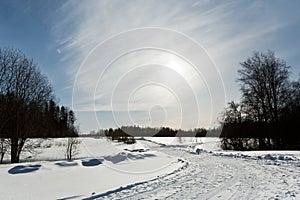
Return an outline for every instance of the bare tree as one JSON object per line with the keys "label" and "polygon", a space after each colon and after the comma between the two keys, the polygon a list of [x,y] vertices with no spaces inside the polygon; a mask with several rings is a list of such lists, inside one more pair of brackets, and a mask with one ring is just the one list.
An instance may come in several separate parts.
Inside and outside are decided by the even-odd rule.
{"label": "bare tree", "polygon": [[78,145],[82,142],[77,138],[71,137],[67,139],[66,154],[66,159],[68,160],[72,160],[74,156],[78,154],[79,152]]}
{"label": "bare tree", "polygon": [[0,87],[1,105],[0,107],[1,117],[0,121],[4,123],[1,124],[2,128],[0,137],[6,137],[10,138],[11,154],[11,162],[14,163],[19,162],[19,158],[27,138],[32,134],[41,130],[41,124],[32,119],[31,110],[36,118],[34,110],[42,109],[46,102],[53,98],[52,88],[47,79],[44,75],[42,75],[37,66],[20,51],[15,49],[0,49]]}
{"label": "bare tree", "polygon": [[264,53],[254,52],[254,55],[240,64],[242,68],[238,70],[239,76],[238,81],[241,85],[242,97],[242,102],[238,104],[230,102],[224,113],[223,122],[224,124],[221,135],[223,137],[222,142],[222,147],[226,149],[238,149],[242,150],[255,149],[298,149],[300,146],[298,134],[293,134],[294,130],[299,123],[300,115],[300,81],[289,82],[289,68],[284,60],[277,58],[272,50]]}
{"label": "bare tree", "polygon": [[4,163],[3,162],[4,157],[5,155],[9,150],[10,145],[9,144],[9,140],[4,138],[0,138],[0,164]]}
{"label": "bare tree", "polygon": [[[289,97],[289,68],[284,60],[277,58],[273,52],[269,50],[265,53],[254,52],[254,55],[241,63],[242,69],[238,71],[240,77],[238,80],[241,84],[242,98],[242,102],[246,109],[245,110],[247,115],[252,117],[253,121],[268,123],[270,122],[275,123],[279,123],[281,110],[286,107],[286,103]],[[265,139],[259,138],[259,144],[261,149],[265,148]],[[271,146],[271,140],[270,137],[267,141],[268,145]],[[278,138],[277,143],[280,143]]]}
{"label": "bare tree", "polygon": [[286,65],[285,61],[275,57],[275,53],[271,51],[267,51],[266,53],[255,52],[253,56],[249,58],[245,61],[241,63],[242,68],[238,72],[241,77],[237,80],[241,83],[241,87],[243,102],[247,109],[247,114],[253,116],[254,120],[261,122],[278,122],[280,110],[284,107],[287,100],[289,96],[288,92],[289,83],[288,79],[289,75],[289,69],[290,67]]}

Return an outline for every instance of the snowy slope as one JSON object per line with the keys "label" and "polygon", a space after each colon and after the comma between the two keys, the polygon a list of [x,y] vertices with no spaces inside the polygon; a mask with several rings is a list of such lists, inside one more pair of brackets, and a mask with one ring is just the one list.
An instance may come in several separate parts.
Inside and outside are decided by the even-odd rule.
{"label": "snowy slope", "polygon": [[189,146],[176,147],[167,145],[162,147],[161,144],[149,144],[146,140],[144,145],[152,146],[152,149],[158,148],[165,153],[174,156],[180,156],[189,163],[187,167],[173,174],[138,185],[109,193],[95,195],[96,199],[108,198],[111,199],[200,199],[300,199],[300,163],[298,159],[292,162],[286,160],[279,163],[275,160],[263,159],[248,159],[243,157],[225,156],[218,155],[204,151],[199,154],[190,152]]}
{"label": "snowy slope", "polygon": [[[184,138],[184,140],[176,138],[155,138],[153,142],[148,138],[140,140],[134,145],[126,145],[119,143],[112,143],[104,139],[100,140],[85,138],[82,142],[77,159],[71,162],[64,161],[63,145],[59,144],[52,146],[50,151],[46,149],[42,150],[41,154],[37,155],[36,159],[50,159],[54,156],[58,160],[29,162],[18,164],[0,165],[0,175],[1,185],[0,199],[139,199],[300,199],[300,168],[299,151],[279,152],[229,152],[220,150],[217,138]],[[59,139],[51,142],[60,143]]]}
{"label": "snowy slope", "polygon": [[[176,158],[158,151],[149,150],[139,143],[132,145],[126,145],[119,143],[113,143],[104,139],[98,139],[84,138],[80,147],[80,152],[75,160],[68,162],[64,160],[58,160],[64,158],[64,146],[59,143],[65,139],[56,139],[51,141],[58,144],[43,150],[36,156],[36,159],[53,160],[57,161],[47,161],[25,162],[18,164],[12,164],[0,165],[0,178],[1,182],[0,193],[0,199],[40,199],[81,198],[88,197],[94,193],[99,193],[120,188],[121,186],[149,180],[172,172],[185,165],[185,163],[180,161]],[[144,152],[136,152],[131,150],[136,149],[144,149]]]}

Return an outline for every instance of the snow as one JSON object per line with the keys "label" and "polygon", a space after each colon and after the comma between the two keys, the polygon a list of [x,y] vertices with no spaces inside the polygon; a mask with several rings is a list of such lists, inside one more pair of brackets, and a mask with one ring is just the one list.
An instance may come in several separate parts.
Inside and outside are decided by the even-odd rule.
{"label": "snow", "polygon": [[[69,161],[62,160],[64,157],[63,144],[65,139],[54,139],[50,141],[55,144],[52,148],[41,149],[39,154],[34,158],[40,160],[51,160],[45,161],[25,162],[17,164],[10,164],[0,165],[0,177],[1,183],[4,179],[6,183],[1,185],[0,199],[36,199],[41,196],[43,199],[80,198],[88,197],[93,193],[101,193],[110,190],[116,189],[122,186],[155,178],[170,173],[185,165],[176,158],[165,154],[161,152],[148,150],[140,144],[127,145],[119,143],[113,143],[105,139],[98,139],[84,138],[80,146],[80,152],[73,161]],[[133,150],[136,146],[140,149],[145,149],[144,152],[136,152],[124,150],[125,147]]]}
{"label": "snow", "polygon": [[[202,140],[203,144],[195,145],[195,150],[198,145],[209,148],[198,153],[191,151],[191,145],[175,145],[176,142],[168,142],[168,139],[161,139],[155,138],[155,142],[149,142],[148,138],[143,142],[152,149],[158,148],[163,152],[169,155],[178,156],[188,162],[188,166],[176,172],[176,173],[153,180],[121,190],[98,195],[99,199],[105,198],[112,199],[207,199],[299,199],[300,193],[300,164],[299,160],[292,162],[289,160],[284,160],[278,165],[277,160],[259,159],[250,159],[246,157],[228,156],[219,155],[212,151],[206,151],[209,150],[220,151],[217,138],[209,138]],[[296,154],[298,152],[291,152]]]}
{"label": "snow", "polygon": [[282,160],[291,161],[295,161],[300,160],[300,151],[283,151],[285,150],[277,151],[235,151],[231,150],[225,151],[220,148],[219,142],[220,138],[207,137],[209,138],[202,138],[201,144],[196,145],[192,151],[196,153],[205,152],[211,153],[214,155],[219,156],[238,157],[242,157],[252,159],[262,159],[282,161]]}
{"label": "snow", "polygon": [[181,146],[192,145],[202,143],[202,138],[196,137],[142,137],[141,139],[153,142],[154,143],[164,146],[164,145],[171,146]]}
{"label": "snow", "polygon": [[[300,199],[300,151],[222,151],[219,146],[219,138],[140,138],[136,144],[130,145],[112,142],[105,139],[97,139],[87,138],[81,139],[80,151],[73,161],[68,162],[64,160],[65,139],[52,139],[43,144],[39,154],[30,158],[23,156],[23,162],[18,164],[10,164],[0,165],[0,176],[1,184],[0,199],[128,199]],[[35,159],[40,161],[31,161]]]}

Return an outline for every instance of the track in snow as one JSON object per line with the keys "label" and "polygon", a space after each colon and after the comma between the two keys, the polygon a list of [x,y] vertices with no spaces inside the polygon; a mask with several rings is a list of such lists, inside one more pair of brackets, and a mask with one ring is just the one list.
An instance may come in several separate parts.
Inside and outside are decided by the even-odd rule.
{"label": "track in snow", "polygon": [[300,198],[300,169],[299,165],[292,165],[287,163],[282,165],[275,165],[269,162],[262,160],[255,160],[240,158],[236,158],[220,156],[215,156],[209,153],[194,154],[187,151],[187,147],[162,147],[147,141],[142,142],[151,148],[176,157],[180,157],[189,163],[187,166],[177,172],[148,181],[121,188],[117,190],[108,192],[90,197],[89,199],[286,199],[293,199]]}

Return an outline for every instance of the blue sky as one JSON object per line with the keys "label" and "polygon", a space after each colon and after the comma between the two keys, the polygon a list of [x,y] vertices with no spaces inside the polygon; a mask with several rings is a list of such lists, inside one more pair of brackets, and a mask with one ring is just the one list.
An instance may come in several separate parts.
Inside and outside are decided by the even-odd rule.
{"label": "blue sky", "polygon": [[170,1],[123,1],[119,0],[109,1],[7,1],[0,1],[0,47],[14,47],[20,49],[38,64],[42,72],[46,74],[53,86],[60,103],[73,108],[76,112],[81,131],[83,132],[122,125],[136,124],[144,126],[169,126],[186,129],[197,127],[210,127],[216,125],[222,109],[228,101],[239,100],[240,96],[238,84],[236,82],[239,63],[244,60],[256,50],[265,51],[269,49],[274,50],[277,56],[284,59],[292,68],[292,79],[298,79],[300,71],[300,61],[299,57],[300,47],[299,37],[300,33],[300,16],[298,11],[300,4],[298,0],[284,1],[252,1],[248,0],[242,1]]}

